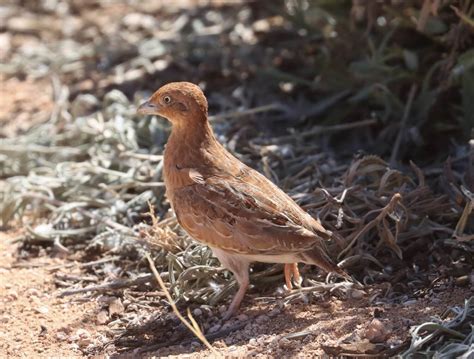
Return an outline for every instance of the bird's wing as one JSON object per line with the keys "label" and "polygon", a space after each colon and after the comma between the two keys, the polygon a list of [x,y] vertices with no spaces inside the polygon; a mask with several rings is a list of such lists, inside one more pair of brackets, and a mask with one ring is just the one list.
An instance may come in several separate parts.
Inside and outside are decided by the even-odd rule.
{"label": "bird's wing", "polygon": [[237,176],[240,180],[253,187],[258,189],[258,192],[264,194],[261,199],[263,201],[268,201],[267,205],[275,208],[275,210],[281,211],[288,215],[294,222],[299,224],[319,235],[324,239],[329,239],[332,235],[332,233],[324,228],[319,221],[315,219],[301,208],[293,199],[259,172],[249,167],[244,165]]}
{"label": "bird's wing", "polygon": [[[175,189],[171,196],[171,201],[179,222],[186,231],[196,239],[209,245],[231,251],[248,254],[269,254],[273,255],[302,252],[318,246],[324,247],[323,239],[330,235],[319,225],[321,229],[312,227],[308,228],[307,221],[311,222],[306,216],[311,217],[298,206],[281,190],[263,177],[265,181],[259,180],[250,182],[241,176],[223,175],[213,175],[206,178],[199,176],[200,180],[190,185]],[[265,180],[271,184],[271,194]]]}

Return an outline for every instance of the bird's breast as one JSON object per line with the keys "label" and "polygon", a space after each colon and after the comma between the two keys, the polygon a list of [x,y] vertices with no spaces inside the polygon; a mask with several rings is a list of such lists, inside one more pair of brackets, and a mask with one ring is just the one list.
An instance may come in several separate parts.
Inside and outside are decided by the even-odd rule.
{"label": "bird's breast", "polygon": [[167,194],[174,189],[183,187],[185,185],[189,182],[189,178],[183,170],[186,166],[186,158],[183,159],[180,155],[176,150],[176,149],[166,147],[164,154],[164,160],[163,175]]}

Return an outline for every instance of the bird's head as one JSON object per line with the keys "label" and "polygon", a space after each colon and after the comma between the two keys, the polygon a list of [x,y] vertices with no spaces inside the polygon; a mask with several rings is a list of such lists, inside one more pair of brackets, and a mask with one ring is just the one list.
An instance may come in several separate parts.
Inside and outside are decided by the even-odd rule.
{"label": "bird's head", "polygon": [[147,101],[140,105],[137,111],[140,114],[158,115],[166,118],[175,125],[179,125],[191,121],[207,121],[207,116],[208,106],[206,98],[203,92],[198,86],[188,82],[173,82],[165,85],[158,89]]}

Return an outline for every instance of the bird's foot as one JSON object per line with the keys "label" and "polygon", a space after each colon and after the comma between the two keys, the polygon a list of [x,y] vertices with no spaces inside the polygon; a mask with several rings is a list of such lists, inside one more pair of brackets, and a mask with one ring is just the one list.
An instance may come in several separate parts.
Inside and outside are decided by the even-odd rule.
{"label": "bird's foot", "polygon": [[295,283],[297,287],[301,287],[302,279],[299,272],[297,263],[286,263],[284,267],[285,280],[286,286],[288,290],[292,290],[293,288],[293,282]]}

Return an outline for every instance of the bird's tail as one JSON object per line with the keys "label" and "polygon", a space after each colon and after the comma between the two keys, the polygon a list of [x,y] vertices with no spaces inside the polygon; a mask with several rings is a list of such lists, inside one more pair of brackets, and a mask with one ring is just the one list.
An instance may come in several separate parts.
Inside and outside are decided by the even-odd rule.
{"label": "bird's tail", "polygon": [[329,256],[326,251],[324,247],[322,248],[317,246],[313,248],[300,254],[302,262],[309,264],[313,264],[319,267],[328,272],[333,272],[347,279],[352,281],[352,279],[344,270],[337,266]]}

